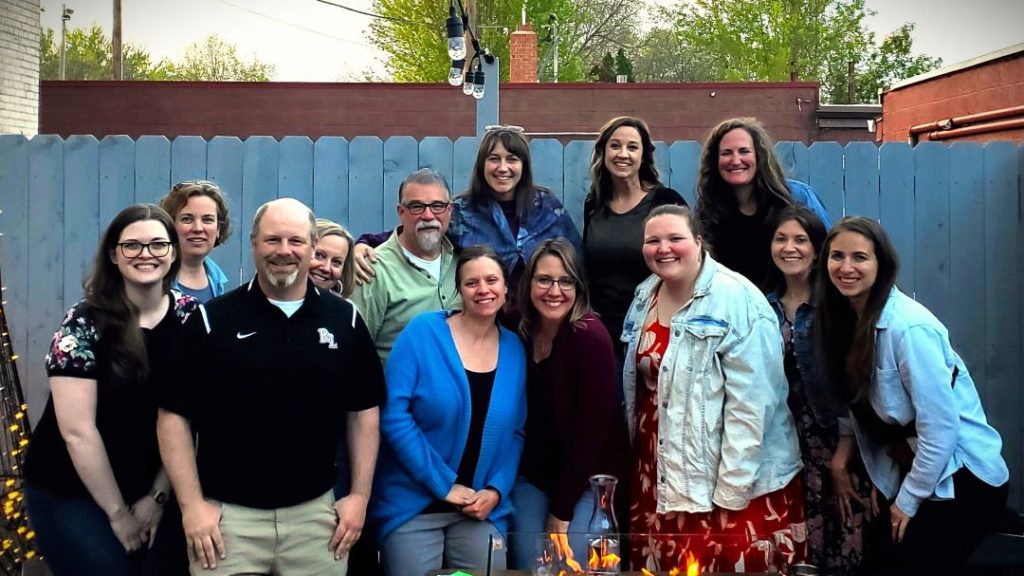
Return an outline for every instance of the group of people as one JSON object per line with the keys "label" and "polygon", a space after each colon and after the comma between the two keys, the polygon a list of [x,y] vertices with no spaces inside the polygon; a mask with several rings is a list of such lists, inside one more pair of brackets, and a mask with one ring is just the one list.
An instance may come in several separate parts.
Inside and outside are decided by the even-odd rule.
{"label": "group of people", "polygon": [[812,188],[785,178],[767,131],[753,118],[728,119],[712,130],[701,155],[696,210],[660,181],[649,127],[636,117],[609,120],[595,143],[581,235],[557,198],[533,182],[529,144],[520,130],[498,127],[483,136],[467,192],[453,197],[443,176],[426,168],[410,174],[399,187],[396,230],[358,239],[294,199],[277,199],[258,208],[249,235],[257,275],[237,288],[208,256],[231,233],[227,204],[216,184],[200,181],[177,184],[158,206],[134,205],[118,214],[103,234],[82,300],[64,317],[46,360],[52,393],[31,442],[26,467],[28,514],[53,574],[376,574],[421,576],[440,568],[532,569],[538,558],[532,532],[565,533],[570,551],[585,564],[587,524],[595,505],[587,479],[600,473],[618,478],[625,560],[636,570],[666,571],[693,557],[713,572],[764,571],[808,562],[825,574],[904,574],[962,565],[1006,502],[1008,475],[998,433],[987,424],[975,386],[940,321],[894,286],[899,260],[883,229],[873,220],[852,216],[832,224]]}

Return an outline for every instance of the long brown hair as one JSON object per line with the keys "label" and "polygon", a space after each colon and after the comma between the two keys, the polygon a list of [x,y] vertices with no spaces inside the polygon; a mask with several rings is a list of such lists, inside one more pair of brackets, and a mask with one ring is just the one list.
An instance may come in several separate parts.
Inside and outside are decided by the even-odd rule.
{"label": "long brown hair", "polygon": [[526,340],[530,339],[538,321],[539,314],[531,299],[532,283],[540,259],[546,256],[555,257],[561,262],[568,275],[575,283],[575,301],[565,320],[575,327],[579,327],[584,316],[593,311],[579,258],[572,244],[564,238],[553,238],[545,241],[536,249],[527,264],[518,287],[518,301],[522,312],[518,330],[521,337]]}
{"label": "long brown hair", "polygon": [[602,210],[611,199],[612,189],[611,177],[605,165],[605,155],[607,144],[614,132],[622,127],[630,127],[636,129],[640,136],[642,147],[641,162],[639,170],[639,178],[641,183],[646,189],[661,186],[660,176],[655,164],[655,146],[646,123],[640,118],[628,116],[621,116],[612,119],[603,126],[592,151],[590,167],[591,183],[588,199],[594,211]]}
{"label": "long brown hair", "polygon": [[529,145],[522,133],[504,126],[487,132],[481,140],[471,177],[469,189],[464,193],[472,204],[485,205],[492,196],[485,177],[486,163],[487,158],[499,143],[510,153],[518,157],[521,163],[521,174],[514,193],[516,212],[521,218],[529,212],[536,194],[546,192],[542,188],[535,186],[533,180],[531,158]]}
{"label": "long brown hair", "polygon": [[[816,280],[819,268],[822,267],[822,257],[821,252],[827,233],[827,229],[821,219],[811,209],[798,205],[793,205],[783,209],[778,213],[771,226],[772,238],[783,224],[793,221],[801,226],[811,243],[814,256],[814,260],[811,266],[809,281],[813,284]],[[785,294],[787,287],[785,277],[773,261],[772,265],[769,267],[764,288],[766,292],[777,291],[780,296]],[[772,250],[771,243],[768,250]]]}
{"label": "long brown hair", "polygon": [[123,379],[144,379],[148,374],[148,365],[143,332],[138,322],[139,309],[127,297],[124,281],[116,262],[117,245],[125,228],[138,221],[155,220],[163,226],[172,245],[173,260],[169,270],[162,283],[163,292],[167,294],[181,266],[178,254],[178,238],[173,221],[169,214],[159,207],[151,204],[137,204],[127,207],[115,216],[103,234],[90,271],[83,284],[85,302],[91,308],[101,339],[104,353],[109,359],[113,373]]}
{"label": "long brown hair", "polygon": [[[815,314],[819,349],[825,362],[825,367],[838,395],[847,402],[864,397],[871,383],[875,361],[875,329],[896,279],[899,269],[898,255],[889,237],[878,223],[868,218],[853,216],[842,219],[832,228],[825,240],[819,259],[826,262],[818,267],[816,291],[817,304]],[[839,233],[849,232],[861,235],[872,243],[878,264],[876,280],[870,288],[868,297],[861,315],[855,312],[848,298],[842,295],[831,281],[827,265],[832,243]]]}
{"label": "long brown hair", "polygon": [[728,214],[737,211],[734,189],[722,179],[718,166],[720,144],[726,133],[736,129],[744,129],[752,138],[756,160],[755,177],[753,183],[753,196],[759,210],[768,209],[766,221],[771,221],[778,210],[794,203],[788,188],[783,170],[774,149],[774,142],[761,123],[753,118],[733,118],[722,122],[712,129],[702,150],[697,186],[697,212],[706,236],[705,240],[713,244],[719,226]]}

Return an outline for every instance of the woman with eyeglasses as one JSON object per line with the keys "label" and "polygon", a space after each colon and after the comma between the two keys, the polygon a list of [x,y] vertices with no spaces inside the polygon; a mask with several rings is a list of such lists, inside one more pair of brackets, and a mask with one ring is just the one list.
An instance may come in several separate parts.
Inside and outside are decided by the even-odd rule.
{"label": "woman with eyeglasses", "polygon": [[101,574],[108,576],[159,574],[184,556],[184,548],[168,548],[170,541],[183,542],[180,524],[163,514],[171,485],[161,465],[156,436],[156,407],[154,394],[159,380],[170,368],[182,323],[198,302],[170,288],[180,265],[176,246],[178,238],[171,216],[155,205],[133,205],[120,212],[104,232],[91,271],[84,284],[85,299],[71,307],[54,336],[46,361],[51,393],[28,450],[25,471],[28,512],[40,550],[55,576]]}
{"label": "woman with eyeglasses", "polygon": [[181,269],[172,280],[174,288],[203,302],[223,294],[231,283],[228,277],[209,256],[212,250],[227,240],[230,233],[230,221],[226,198],[218,186],[213,182],[197,180],[177,183],[160,202],[160,206],[173,217],[178,235],[181,240],[179,248]]}
{"label": "woman with eyeglasses", "polygon": [[541,244],[527,263],[519,295],[521,315],[519,330],[527,349],[527,416],[525,445],[512,498],[515,513],[509,545],[513,568],[526,570],[536,566],[536,543],[527,536],[540,532],[569,533],[568,542],[578,562],[587,563],[585,535],[594,504],[588,481],[593,474],[623,475],[629,442],[620,406],[612,339],[591,308],[578,257],[572,245],[564,239],[550,239]]}
{"label": "woman with eyeglasses", "polygon": [[350,297],[354,289],[352,253],[355,245],[353,237],[344,227],[330,220],[317,218],[316,222],[317,242],[311,262],[309,275],[314,284],[319,288],[335,292],[346,298]]}
{"label": "woman with eyeglasses", "polygon": [[768,255],[774,217],[782,209],[793,204],[807,206],[828,227],[830,222],[825,210],[815,191],[805,183],[786,178],[771,137],[761,123],[753,118],[733,118],[722,122],[712,129],[702,151],[697,186],[697,215],[705,235],[704,239],[719,262],[746,277],[762,289],[772,264]]}
{"label": "woman with eyeglasses", "polygon": [[[1008,495],[1008,468],[1001,454],[1001,435],[988,423],[977,389],[963,360],[951,346],[948,330],[930,311],[894,286],[899,268],[897,252],[881,225],[864,217],[847,217],[839,221],[825,239],[821,257],[827,261],[818,271],[816,320],[827,372],[850,418],[841,421],[841,432],[854,437],[873,486],[871,505],[876,519],[871,522],[873,554],[865,573],[891,575],[964,574],[969,557],[1003,511]],[[846,475],[850,453],[836,452],[831,470],[838,479]]]}
{"label": "woman with eyeglasses", "polygon": [[[641,118],[622,116],[610,120],[602,127],[591,156],[591,187],[584,205],[583,252],[593,307],[611,336],[617,341],[621,333],[626,310],[633,297],[636,286],[649,276],[650,272],[645,263],[641,252],[644,218],[656,207],[667,204],[686,205],[686,201],[674,190],[663,185],[656,167],[654,155],[655,147],[647,124]],[[621,365],[623,346],[615,346]]]}
{"label": "woman with eyeglasses", "polygon": [[[480,244],[488,245],[496,252],[508,276],[511,293],[515,293],[526,262],[541,243],[551,238],[564,237],[579,251],[582,247],[579,232],[559,200],[546,189],[534,183],[529,145],[521,130],[508,127],[499,127],[486,133],[480,143],[468,190],[453,198],[451,219],[447,235],[457,249]],[[355,252],[358,282],[372,281],[373,250],[364,242],[377,242],[381,238],[363,236]]]}

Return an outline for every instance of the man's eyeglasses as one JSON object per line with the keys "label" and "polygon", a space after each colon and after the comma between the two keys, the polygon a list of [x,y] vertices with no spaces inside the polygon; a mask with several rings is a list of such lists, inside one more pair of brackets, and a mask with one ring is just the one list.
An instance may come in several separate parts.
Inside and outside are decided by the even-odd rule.
{"label": "man's eyeglasses", "polygon": [[127,258],[134,258],[139,257],[144,249],[148,250],[151,255],[158,258],[168,255],[172,246],[172,242],[168,241],[154,241],[147,243],[132,241],[117,244],[123,256]]}
{"label": "man's eyeglasses", "polygon": [[440,215],[446,212],[452,204],[449,202],[436,201],[431,203],[413,202],[400,204],[413,215],[421,215],[428,207],[434,215]]}
{"label": "man's eyeglasses", "polygon": [[560,289],[564,292],[570,291],[576,289],[576,282],[574,279],[566,277],[556,279],[548,276],[537,276],[532,279],[536,286],[544,290],[549,290],[553,285],[557,284]]}

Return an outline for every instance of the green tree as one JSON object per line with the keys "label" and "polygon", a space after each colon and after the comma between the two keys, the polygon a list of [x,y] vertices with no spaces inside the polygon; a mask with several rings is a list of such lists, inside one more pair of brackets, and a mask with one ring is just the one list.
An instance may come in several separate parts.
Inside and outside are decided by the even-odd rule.
{"label": "green tree", "polygon": [[[634,4],[623,0],[593,0],[586,2],[571,0],[532,0],[526,3],[527,19],[538,33],[541,77],[553,78],[552,43],[558,38],[558,80],[563,81],[577,81],[585,78],[588,65],[604,53],[629,44],[640,19]],[[375,0],[373,10],[385,18],[372,20],[367,35],[370,42],[386,54],[385,66],[393,80],[401,82],[441,82],[446,78],[450,63],[446,53],[445,21],[448,15],[447,3],[434,0]],[[508,79],[508,53],[509,35],[521,20],[522,0],[476,0],[477,24],[475,30],[482,46],[491,50],[501,61],[501,78]],[[551,15],[555,17],[557,35],[552,34]]]}
{"label": "green tree", "polygon": [[[856,76],[867,75],[873,66],[882,66],[876,55],[883,49],[876,46],[873,33],[867,30],[864,21],[872,12],[865,7],[865,0],[751,0],[747,2],[724,0],[694,0],[678,5],[673,11],[674,29],[682,45],[691,47],[703,54],[702,61],[713,63],[712,75],[718,80],[745,81],[819,80],[822,85],[822,98],[826,101],[843,102],[848,99],[849,63],[853,62]],[[907,77],[906,61],[889,59],[888,77]],[[910,38],[907,30],[905,49],[909,57]],[[935,60],[925,57],[921,66],[934,64]]]}
{"label": "green tree", "polygon": [[[94,24],[89,28],[73,28],[66,34],[65,49],[65,78],[69,80],[108,80],[113,78],[112,65],[112,44],[98,24]],[[170,67],[166,61],[154,62],[145,50],[129,42],[123,44],[122,77],[126,80],[147,80],[166,79]],[[40,39],[40,77],[44,80],[60,80],[60,50],[59,39],[55,40],[55,31],[47,27],[42,33]]]}
{"label": "green tree", "polygon": [[251,61],[245,62],[238,56],[236,46],[223,40],[216,34],[211,34],[204,39],[188,46],[181,61],[171,65],[170,78],[178,80],[207,81],[270,81],[275,73],[275,65],[260,62],[255,56]]}
{"label": "green tree", "polygon": [[716,67],[713,57],[688,45],[670,28],[656,27],[649,30],[641,39],[633,58],[635,79],[639,82],[700,82],[714,80]]}
{"label": "green tree", "polygon": [[867,70],[856,79],[856,96],[860,102],[877,102],[880,91],[885,89],[898,81],[930,71],[942,65],[942,59],[930,57],[926,55],[912,55],[912,40],[911,35],[914,29],[914,24],[906,23],[895,31],[886,36],[878,50],[872,54],[867,66]]}
{"label": "green tree", "polygon": [[635,82],[633,71],[634,69],[632,62],[626,54],[623,48],[619,48],[614,59],[616,76],[626,76],[628,82]]}
{"label": "green tree", "polygon": [[590,70],[588,75],[591,80],[595,82],[604,82],[608,83],[616,81],[616,75],[615,60],[611,53],[606,52],[599,63],[594,64]]}

